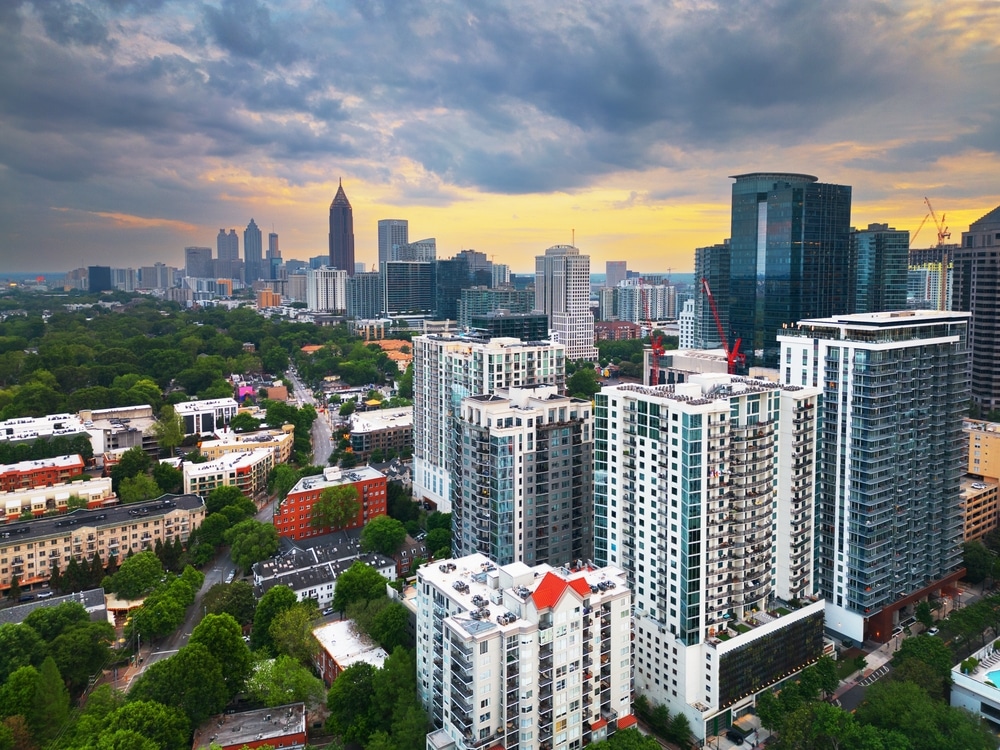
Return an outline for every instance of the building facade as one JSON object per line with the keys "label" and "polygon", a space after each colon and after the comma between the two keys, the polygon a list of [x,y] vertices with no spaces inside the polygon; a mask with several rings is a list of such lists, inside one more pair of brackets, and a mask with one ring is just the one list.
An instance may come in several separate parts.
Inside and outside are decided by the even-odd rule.
{"label": "building facade", "polygon": [[902,608],[956,580],[962,569],[963,511],[961,505],[961,482],[965,469],[963,418],[969,397],[968,314],[931,311],[901,311],[809,319],[781,332],[781,382],[823,388],[820,479],[816,513],[818,590],[826,599],[827,627],[854,640],[887,640]]}
{"label": "building facade", "polygon": [[182,468],[185,493],[196,494],[205,497],[215,489],[224,486],[235,486],[248,498],[259,501],[267,497],[267,477],[276,464],[273,450],[266,448],[250,450],[244,448],[243,452],[229,453],[208,462],[198,463],[184,462]]}
{"label": "building facade", "polygon": [[574,247],[566,245],[558,245],[546,249],[544,255],[536,256],[535,275],[535,310],[545,313],[548,317],[553,339],[566,346],[566,356],[572,360],[596,360],[597,356],[593,333],[594,319],[590,307],[590,258]]}
{"label": "building facade", "polygon": [[908,230],[896,230],[885,224],[868,224],[867,229],[852,229],[849,236],[849,243],[851,268],[850,277],[853,301],[850,310],[855,313],[863,313],[902,310],[907,308],[907,277],[909,265],[909,245],[910,239]]}
{"label": "building facade", "polygon": [[45,485],[13,490],[0,493],[0,509],[6,522],[14,522],[23,514],[29,513],[36,518],[48,514],[68,511],[70,498],[78,497],[86,508],[92,509],[115,504],[119,501],[112,489],[111,479],[106,477],[94,477],[84,481],[80,481]]}
{"label": "building facade", "polygon": [[627,261],[606,261],[606,275],[604,287],[608,288],[612,288],[616,287],[627,278]]}
{"label": "building facade", "polygon": [[417,583],[417,681],[419,697],[436,731],[428,736],[428,747],[437,750],[475,750],[502,746],[506,750],[578,750],[636,722],[631,713],[630,593],[620,569],[571,569],[515,564],[499,567],[485,556],[477,554],[420,567]]}
{"label": "building facade", "polygon": [[678,346],[679,350],[689,350],[695,348],[696,334],[697,329],[696,324],[696,303],[695,299],[689,299],[684,301],[682,308],[678,316],[679,333]]}
{"label": "building facade", "polygon": [[[729,311],[729,294],[731,255],[730,241],[726,239],[723,243],[695,249],[695,271],[694,282],[697,286],[694,301],[695,328],[692,349],[722,349],[723,344],[718,333],[719,327],[716,322],[709,300],[702,287],[702,280],[707,281],[715,300],[721,328],[727,335],[731,334]],[[734,342],[735,338],[730,338],[730,345]]]}
{"label": "building facade", "polygon": [[5,492],[65,483],[82,474],[85,468],[84,460],[78,453],[50,458],[24,461],[13,464],[0,465],[0,491]]}
{"label": "building facade", "polygon": [[593,558],[593,492],[592,477],[593,441],[591,406],[589,401],[559,395],[556,386],[497,389],[493,394],[472,396],[461,401],[461,415],[454,438],[456,457],[452,486],[452,548],[459,557],[479,551],[500,565],[521,561],[530,564],[568,565]]}
{"label": "building facade", "polygon": [[257,280],[267,278],[264,272],[263,253],[263,243],[262,232],[252,217],[244,232],[244,265],[245,281],[248,286]]}
{"label": "building facade", "polygon": [[353,210],[344,190],[341,181],[330,207],[329,216],[329,266],[346,271],[350,277],[355,274],[355,253],[353,223]]}
{"label": "building facade", "polygon": [[384,219],[378,221],[378,267],[381,268],[383,263],[399,259],[398,252],[399,247],[408,243],[408,220],[402,219]]}
{"label": "building facade", "polygon": [[565,386],[565,349],[564,345],[547,342],[525,343],[517,339],[432,334],[417,337],[413,339],[414,370],[414,496],[418,501],[431,502],[444,513],[451,510],[451,480],[455,457],[453,450],[462,399],[472,395],[489,394],[500,388],[553,384],[561,391]]}
{"label": "building facade", "polygon": [[193,246],[184,248],[185,262],[185,272],[188,277],[208,278],[215,277],[211,247],[195,247]]}
{"label": "building facade", "polygon": [[413,407],[392,409],[384,409],[352,414],[351,425],[350,431],[352,452],[361,463],[371,462],[374,451],[379,451],[386,461],[389,454],[399,455],[412,453],[413,443]]}
{"label": "building facade", "polygon": [[741,338],[748,366],[761,365],[777,368],[779,348],[776,337],[782,327],[803,319],[846,313],[851,309],[849,250],[851,187],[822,183],[810,175],[778,173],[753,173],[735,176],[732,191],[732,214],[729,304],[729,323],[736,337]]}
{"label": "building facade", "polygon": [[384,313],[390,315],[431,315],[435,312],[436,298],[436,264],[432,262],[402,261],[390,261],[384,265],[382,274],[383,288],[382,296],[385,306]]}
{"label": "building facade", "polygon": [[337,312],[346,312],[347,300],[346,288],[348,276],[347,271],[329,267],[323,267],[318,269],[308,269],[307,274],[306,301],[308,309],[312,311]]}
{"label": "building facade", "polygon": [[239,406],[235,399],[229,398],[180,402],[174,406],[175,412],[182,420],[185,435],[212,433],[228,425],[231,420],[239,410]]}
{"label": "building facade", "polygon": [[377,272],[360,272],[347,279],[345,288],[346,294],[346,313],[348,317],[358,319],[371,319],[379,317],[384,311],[382,276]]}
{"label": "building facade", "polygon": [[822,652],[823,604],[797,609],[789,602],[806,600],[816,590],[813,569],[813,513],[819,389],[787,386],[723,374],[692,374],[687,382],[653,387],[628,385],[603,388],[595,399],[595,563],[615,565],[626,571],[635,602],[635,691],[688,717],[696,736],[705,737],[727,726],[734,712],[750,704],[755,694],[815,660]]}
{"label": "building facade", "polygon": [[[273,521],[279,535],[297,540],[324,535],[333,531],[363,527],[369,520],[387,513],[387,479],[381,472],[367,466],[346,472],[334,467],[325,468],[323,474],[302,478],[275,509]],[[314,524],[314,505],[320,501],[324,490],[346,486],[354,486],[359,507],[356,518],[336,527]]]}
{"label": "building facade", "polygon": [[496,311],[506,311],[513,314],[532,312],[534,305],[534,290],[518,290],[511,288],[490,288],[479,286],[461,289],[458,302],[457,323],[460,328],[470,327],[472,318],[478,316],[483,316]]}
{"label": "building facade", "polygon": [[88,562],[96,553],[105,567],[112,555],[120,562],[127,554],[153,548],[157,541],[172,542],[177,538],[186,541],[191,531],[199,526],[205,516],[205,507],[201,498],[193,495],[165,495],[154,501],[90,510],[79,509],[62,515],[5,525],[0,536],[0,591],[9,588],[11,576],[17,576],[21,587],[30,588],[47,582],[55,565],[62,572],[72,558]]}
{"label": "building facade", "polygon": [[955,277],[955,290],[952,309],[971,312],[969,338],[972,355],[972,399],[982,410],[989,411],[1000,408],[1000,206],[970,225],[969,230],[962,233],[961,247],[954,251]]}

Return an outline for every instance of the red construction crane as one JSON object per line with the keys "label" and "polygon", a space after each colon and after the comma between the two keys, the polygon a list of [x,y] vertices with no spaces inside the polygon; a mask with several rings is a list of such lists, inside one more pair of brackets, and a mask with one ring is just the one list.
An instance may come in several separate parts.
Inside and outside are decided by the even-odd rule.
{"label": "red construction crane", "polygon": [[653,325],[650,316],[648,297],[648,293],[643,284],[643,280],[640,276],[639,283],[639,288],[643,306],[643,311],[650,341],[651,349],[651,368],[649,381],[648,385],[659,385],[659,361],[660,357],[664,351],[661,335],[654,335]]}
{"label": "red construction crane", "polygon": [[926,196],[924,200],[929,210],[930,217],[932,217],[937,228],[937,239],[938,247],[943,245],[945,239],[949,239],[951,235],[944,223],[946,217],[943,213],[940,221],[938,221],[936,214],[928,198]]}
{"label": "red construction crane", "polygon": [[709,285],[708,280],[702,277],[701,282],[702,289],[708,299],[713,316],[717,327],[717,331],[721,341],[722,346],[726,354],[729,374],[735,374],[737,365],[741,366],[746,363],[746,358],[744,354],[740,352],[741,338],[737,338],[733,347],[730,349],[727,336],[724,330],[720,319],[715,300]]}

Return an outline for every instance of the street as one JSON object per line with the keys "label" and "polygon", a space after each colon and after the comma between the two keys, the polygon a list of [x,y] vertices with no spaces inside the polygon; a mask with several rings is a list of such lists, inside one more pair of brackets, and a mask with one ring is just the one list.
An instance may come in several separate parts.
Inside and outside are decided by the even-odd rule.
{"label": "street", "polygon": [[332,418],[329,409],[319,413],[315,399],[312,393],[298,378],[294,371],[290,370],[285,374],[292,382],[296,398],[300,404],[308,404],[317,409],[318,417],[313,424],[311,437],[313,449],[313,464],[325,466],[334,448],[334,441],[332,435],[331,422]]}

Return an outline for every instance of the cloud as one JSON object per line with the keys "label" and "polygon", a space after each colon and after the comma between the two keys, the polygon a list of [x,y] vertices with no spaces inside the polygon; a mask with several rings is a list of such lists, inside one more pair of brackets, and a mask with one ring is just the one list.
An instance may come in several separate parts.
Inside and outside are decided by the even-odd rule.
{"label": "cloud", "polygon": [[132,229],[166,228],[186,232],[193,232],[199,229],[197,225],[186,222],[156,217],[144,217],[120,213],[97,211],[83,211],[73,208],[52,206],[52,210],[72,214],[82,214],[88,217],[94,217],[111,222],[115,226]]}

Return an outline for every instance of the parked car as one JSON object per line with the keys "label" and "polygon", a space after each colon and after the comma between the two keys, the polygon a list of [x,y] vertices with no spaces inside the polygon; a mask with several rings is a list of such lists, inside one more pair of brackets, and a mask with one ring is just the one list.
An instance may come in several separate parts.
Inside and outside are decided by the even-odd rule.
{"label": "parked car", "polygon": [[744,742],[744,738],[743,734],[736,730],[731,728],[727,730],[726,734],[726,738],[732,742],[737,745],[742,745]]}
{"label": "parked car", "polygon": [[926,631],[928,636],[935,636],[940,632],[938,627],[932,627]]}

